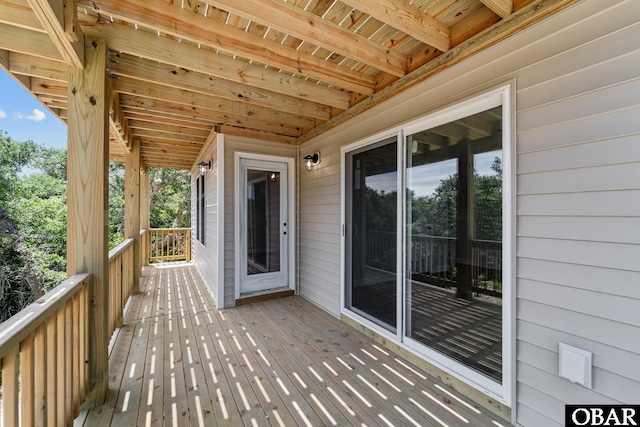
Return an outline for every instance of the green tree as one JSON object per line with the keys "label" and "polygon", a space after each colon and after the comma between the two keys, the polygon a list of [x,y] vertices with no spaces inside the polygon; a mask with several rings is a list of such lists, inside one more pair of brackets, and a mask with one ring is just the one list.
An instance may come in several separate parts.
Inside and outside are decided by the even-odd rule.
{"label": "green tree", "polygon": [[181,170],[163,169],[151,168],[149,173],[150,185],[150,224],[151,228],[188,228],[191,224],[191,177],[188,171]]}
{"label": "green tree", "polygon": [[[1,133],[0,138],[0,252],[3,261],[0,270],[0,321],[3,321],[23,308],[33,300],[65,279],[66,261],[66,186],[60,178],[63,174],[57,162],[66,165],[66,150],[48,149],[39,146],[32,141],[15,141],[5,133]],[[33,173],[23,175],[21,170],[26,167],[34,168]],[[47,165],[41,170],[37,168]]]}
{"label": "green tree", "polygon": [[109,207],[108,211],[109,215],[108,221],[109,249],[113,248],[119,244],[124,240],[124,179],[125,175],[123,163],[114,162],[110,162],[109,167]]}

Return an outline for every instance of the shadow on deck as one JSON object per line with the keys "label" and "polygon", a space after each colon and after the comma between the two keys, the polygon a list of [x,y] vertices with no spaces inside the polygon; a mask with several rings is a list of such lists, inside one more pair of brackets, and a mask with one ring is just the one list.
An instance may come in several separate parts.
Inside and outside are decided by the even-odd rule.
{"label": "shadow on deck", "polygon": [[381,425],[501,426],[504,422],[349,326],[328,314],[301,297],[289,297],[218,310],[192,264],[173,264],[146,268],[141,283],[141,293],[132,298],[123,326],[112,343],[109,362],[109,389],[105,405],[82,413],[75,426],[192,425],[264,426]]}

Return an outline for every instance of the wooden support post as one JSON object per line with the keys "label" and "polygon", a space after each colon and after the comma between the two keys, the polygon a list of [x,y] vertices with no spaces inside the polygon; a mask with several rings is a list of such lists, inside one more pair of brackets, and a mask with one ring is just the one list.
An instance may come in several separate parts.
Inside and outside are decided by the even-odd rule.
{"label": "wooden support post", "polygon": [[140,169],[140,228],[146,230],[145,241],[140,243],[144,246],[143,253],[143,260],[142,265],[147,266],[149,263],[149,247],[148,243],[150,234],[150,181],[149,168],[145,166],[141,158]]}
{"label": "wooden support post", "polygon": [[130,152],[125,152],[125,221],[124,228],[125,238],[134,238],[133,249],[133,293],[138,293],[141,273],[140,266],[140,226],[141,222],[140,217],[141,210],[140,203],[141,199],[140,194],[140,183],[141,179],[140,174],[140,142],[134,139]]}
{"label": "wooden support post", "polygon": [[85,38],[85,69],[69,67],[68,106],[68,215],[67,240],[67,272],[69,277],[76,273],[92,273],[93,279],[89,294],[89,386],[90,390],[85,403],[87,407],[97,406],[103,403],[106,395],[108,382],[108,344],[107,315],[109,311],[108,288],[108,151],[109,144],[108,119],[109,94],[107,90],[106,59],[106,43],[102,40]]}
{"label": "wooden support post", "polygon": [[456,267],[457,271],[456,278],[456,297],[468,299],[472,298],[472,274],[471,240],[474,235],[474,219],[475,215],[474,194],[474,168],[473,155],[468,141],[463,141],[458,144],[458,175],[457,198],[456,239]]}

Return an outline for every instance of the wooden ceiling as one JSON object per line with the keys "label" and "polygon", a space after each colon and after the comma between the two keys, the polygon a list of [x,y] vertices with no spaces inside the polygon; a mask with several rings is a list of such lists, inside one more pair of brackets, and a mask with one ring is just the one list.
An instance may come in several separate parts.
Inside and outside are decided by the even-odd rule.
{"label": "wooden ceiling", "polygon": [[110,159],[121,162],[133,139],[140,141],[143,160],[150,167],[190,169],[217,132],[293,144],[300,144],[384,101],[390,97],[558,11],[578,0],[159,0],[0,0],[0,64],[62,120],[66,120],[68,66],[82,66],[84,36],[106,39],[109,50],[109,74],[113,92],[110,122]]}

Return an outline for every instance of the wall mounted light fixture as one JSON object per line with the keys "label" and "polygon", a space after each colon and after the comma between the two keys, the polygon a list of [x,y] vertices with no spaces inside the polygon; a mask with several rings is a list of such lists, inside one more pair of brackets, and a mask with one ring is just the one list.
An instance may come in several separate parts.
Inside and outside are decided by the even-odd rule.
{"label": "wall mounted light fixture", "polygon": [[311,171],[312,170],[314,166],[318,165],[320,162],[320,152],[316,152],[311,155],[308,155],[304,157],[305,165],[305,167],[307,171]]}
{"label": "wall mounted light fixture", "polygon": [[207,161],[209,162],[202,162],[198,164],[198,172],[200,176],[204,176],[211,167],[212,166],[211,161]]}

